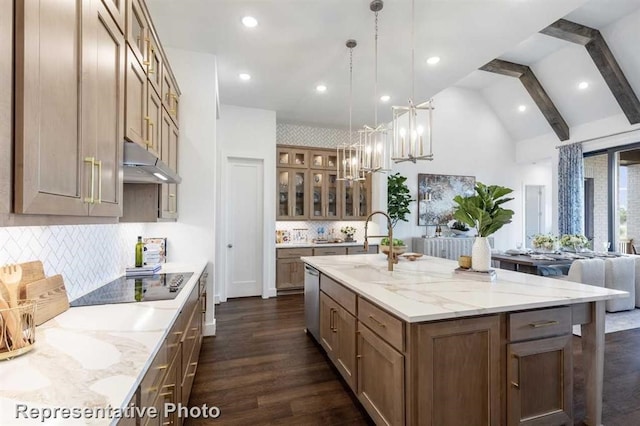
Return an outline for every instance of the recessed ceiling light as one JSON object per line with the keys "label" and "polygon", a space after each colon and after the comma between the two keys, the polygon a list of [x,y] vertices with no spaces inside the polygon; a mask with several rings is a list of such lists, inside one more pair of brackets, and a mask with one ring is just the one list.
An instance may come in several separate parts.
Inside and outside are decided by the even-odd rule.
{"label": "recessed ceiling light", "polygon": [[579,83],[578,86],[579,89],[583,90],[589,87],[589,83],[585,81],[583,81]]}
{"label": "recessed ceiling light", "polygon": [[390,96],[388,95],[384,95],[380,97],[380,100],[383,102],[388,102],[390,100]]}
{"label": "recessed ceiling light", "polygon": [[440,57],[436,56],[434,56],[427,59],[427,64],[432,65],[434,65],[440,62]]}
{"label": "recessed ceiling light", "polygon": [[242,18],[242,22],[245,27],[249,28],[253,28],[257,26],[258,25],[258,21],[253,17],[249,16],[246,16]]}
{"label": "recessed ceiling light", "polygon": [[317,86],[316,89],[317,92],[323,93],[327,91],[327,86],[322,84],[321,84]]}
{"label": "recessed ceiling light", "polygon": [[519,107],[518,105],[518,111],[523,112],[528,108],[524,105],[520,105]]}
{"label": "recessed ceiling light", "polygon": [[240,73],[239,76],[240,79],[244,81],[248,81],[252,78],[251,77],[248,73]]}

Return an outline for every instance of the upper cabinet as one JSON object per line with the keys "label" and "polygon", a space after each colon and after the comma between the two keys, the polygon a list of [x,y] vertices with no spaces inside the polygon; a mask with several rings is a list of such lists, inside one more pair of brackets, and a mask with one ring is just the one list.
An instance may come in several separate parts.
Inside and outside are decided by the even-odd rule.
{"label": "upper cabinet", "polygon": [[0,214],[11,212],[11,198],[12,190],[11,186],[12,178],[12,129],[13,115],[12,111],[13,49],[13,0],[0,0],[0,8],[3,12],[0,16]]}
{"label": "upper cabinet", "polygon": [[[16,2],[15,149],[15,212],[35,214],[117,216],[121,208],[121,186],[122,148],[124,95],[124,42],[122,33],[100,0],[63,0],[52,2],[42,1]],[[99,206],[104,198],[106,206]]]}
{"label": "upper cabinet", "polygon": [[337,163],[336,149],[306,149],[302,147],[280,145],[277,149],[278,190],[277,195],[277,220],[364,220],[371,213],[371,175],[362,181],[339,181],[336,169]]}
{"label": "upper cabinet", "polygon": [[149,36],[149,22],[144,12],[142,4],[140,0],[127,0],[127,41],[131,49],[133,54],[141,65],[147,65],[147,59],[149,55],[148,49],[150,41]]}
{"label": "upper cabinet", "polygon": [[101,0],[111,15],[114,21],[120,29],[120,32],[124,34],[126,31],[126,8],[127,4],[126,0]]}

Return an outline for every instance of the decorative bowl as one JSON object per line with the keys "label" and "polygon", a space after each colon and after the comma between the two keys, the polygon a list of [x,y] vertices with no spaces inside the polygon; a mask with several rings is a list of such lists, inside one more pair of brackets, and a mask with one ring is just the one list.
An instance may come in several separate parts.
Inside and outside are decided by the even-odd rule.
{"label": "decorative bowl", "polygon": [[[406,252],[408,246],[404,245],[402,246],[394,246],[393,249],[394,254],[399,255],[400,255]],[[383,253],[388,255],[389,253],[389,246],[387,245],[379,245],[380,249]]]}

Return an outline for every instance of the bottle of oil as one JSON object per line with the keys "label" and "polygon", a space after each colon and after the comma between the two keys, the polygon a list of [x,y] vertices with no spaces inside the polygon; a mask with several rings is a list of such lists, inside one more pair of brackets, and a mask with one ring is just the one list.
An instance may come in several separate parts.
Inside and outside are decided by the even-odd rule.
{"label": "bottle of oil", "polygon": [[144,244],[142,241],[142,237],[138,235],[138,239],[135,248],[135,267],[142,267],[143,265],[143,258]]}

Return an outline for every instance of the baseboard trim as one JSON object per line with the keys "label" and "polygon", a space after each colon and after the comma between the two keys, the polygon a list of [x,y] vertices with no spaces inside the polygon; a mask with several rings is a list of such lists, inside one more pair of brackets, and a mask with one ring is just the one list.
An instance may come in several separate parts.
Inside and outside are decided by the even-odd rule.
{"label": "baseboard trim", "polygon": [[215,336],[216,334],[216,320],[215,317],[211,323],[207,323],[204,325],[203,334],[205,336]]}

